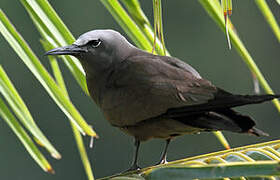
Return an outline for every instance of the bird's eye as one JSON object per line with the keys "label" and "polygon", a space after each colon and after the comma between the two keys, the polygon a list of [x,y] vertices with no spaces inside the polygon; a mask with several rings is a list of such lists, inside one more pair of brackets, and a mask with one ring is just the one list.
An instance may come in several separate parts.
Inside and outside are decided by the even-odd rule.
{"label": "bird's eye", "polygon": [[101,43],[101,40],[97,39],[99,40],[93,40],[88,42],[89,45],[94,48],[98,47]]}

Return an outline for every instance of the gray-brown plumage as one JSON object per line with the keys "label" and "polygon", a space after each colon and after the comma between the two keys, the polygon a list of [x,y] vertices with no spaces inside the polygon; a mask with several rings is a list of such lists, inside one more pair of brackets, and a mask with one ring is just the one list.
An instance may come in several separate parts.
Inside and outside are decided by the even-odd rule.
{"label": "gray-brown plumage", "polygon": [[166,162],[166,151],[171,138],[181,135],[209,131],[225,130],[240,133],[248,133],[258,135],[267,135],[254,127],[255,123],[249,116],[241,115],[230,108],[249,104],[253,104],[271,100],[275,98],[279,98],[279,95],[234,95],[214,86],[207,80],[202,78],[197,71],[187,64],[174,57],[158,56],[141,50],[132,45],[118,32],[111,30],[94,30],[81,35],[76,42],[69,46],[57,48],[47,52],[46,55],[73,55],[79,59],[86,73],[87,84],[90,94],[93,99],[103,112],[105,117],[113,126],[118,127],[123,131],[135,138],[136,152],[131,170],[138,168],[137,163],[137,158],[140,141],[144,141],[153,138],[162,138],[168,141],[160,162]]}

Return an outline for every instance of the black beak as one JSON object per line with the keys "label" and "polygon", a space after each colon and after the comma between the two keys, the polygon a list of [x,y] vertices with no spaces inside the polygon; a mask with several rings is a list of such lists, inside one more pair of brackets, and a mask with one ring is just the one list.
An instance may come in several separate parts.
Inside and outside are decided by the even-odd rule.
{"label": "black beak", "polygon": [[72,45],[61,47],[56,48],[49,51],[44,54],[46,55],[77,55],[83,53],[88,52],[86,48],[84,47],[80,47],[76,45],[72,44],[74,45]]}

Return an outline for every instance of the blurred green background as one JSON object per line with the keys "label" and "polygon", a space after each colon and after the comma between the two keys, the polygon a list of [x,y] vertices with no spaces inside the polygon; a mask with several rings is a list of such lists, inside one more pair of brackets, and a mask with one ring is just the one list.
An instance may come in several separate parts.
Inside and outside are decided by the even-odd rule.
{"label": "blurred green background", "polygon": [[[60,179],[87,179],[84,172],[68,120],[17,56],[1,35],[0,38],[0,61],[25,101],[38,125],[61,153],[63,158],[59,161],[52,159],[48,154],[47,156],[56,172],[53,176],[42,171],[29,155],[4,121],[0,120],[0,179],[20,180],[25,179],[35,180]],[[172,55],[186,61],[199,71],[202,76],[210,80],[216,85],[234,93],[253,94],[253,84],[250,73],[246,66],[235,50],[228,50],[226,40],[224,35],[196,0],[186,1],[170,1],[163,1],[164,29],[166,46]],[[60,62],[71,99],[90,125],[91,123],[101,138],[95,141],[93,150],[87,147],[89,156],[92,164],[95,177],[103,177],[120,172],[128,168],[133,154],[133,143],[132,138],[127,136],[117,129],[110,126],[91,99],[84,94],[64,65]],[[280,63],[280,51],[278,42],[253,1],[248,0],[244,1],[233,1],[233,13],[232,20],[246,46],[275,92],[280,93],[279,73]],[[76,38],[84,32],[94,29],[114,29],[124,33],[99,0],[84,1],[65,1],[53,0],[49,1]],[[271,103],[264,104],[238,108],[239,111],[250,115],[256,119],[257,127],[269,133],[271,137],[256,137],[224,132],[233,147],[279,139],[280,115]],[[0,0],[0,6],[10,19],[41,60],[44,65],[50,70],[47,58],[43,56],[44,51],[39,42],[40,36],[20,2],[8,0]],[[190,135],[178,138],[171,143],[168,157],[169,161],[224,149],[212,133],[203,133],[199,135]],[[155,164],[159,159],[164,142],[160,140],[153,140],[142,144],[140,151],[140,165],[143,167]],[[149,19],[153,19],[152,0],[141,0],[141,4]],[[276,1],[267,1],[277,19],[280,20],[280,9]],[[84,137],[85,143],[89,145],[89,137]]]}

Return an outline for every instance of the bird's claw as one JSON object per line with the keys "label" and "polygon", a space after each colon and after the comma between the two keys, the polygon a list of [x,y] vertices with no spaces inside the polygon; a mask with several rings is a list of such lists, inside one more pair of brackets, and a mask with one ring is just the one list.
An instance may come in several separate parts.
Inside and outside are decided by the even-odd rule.
{"label": "bird's claw", "polygon": [[132,165],[129,169],[128,169],[123,172],[124,173],[132,171],[137,171],[141,169],[137,164]]}
{"label": "bird's claw", "polygon": [[166,158],[162,159],[159,161],[160,162],[155,165],[167,164],[168,162]]}

